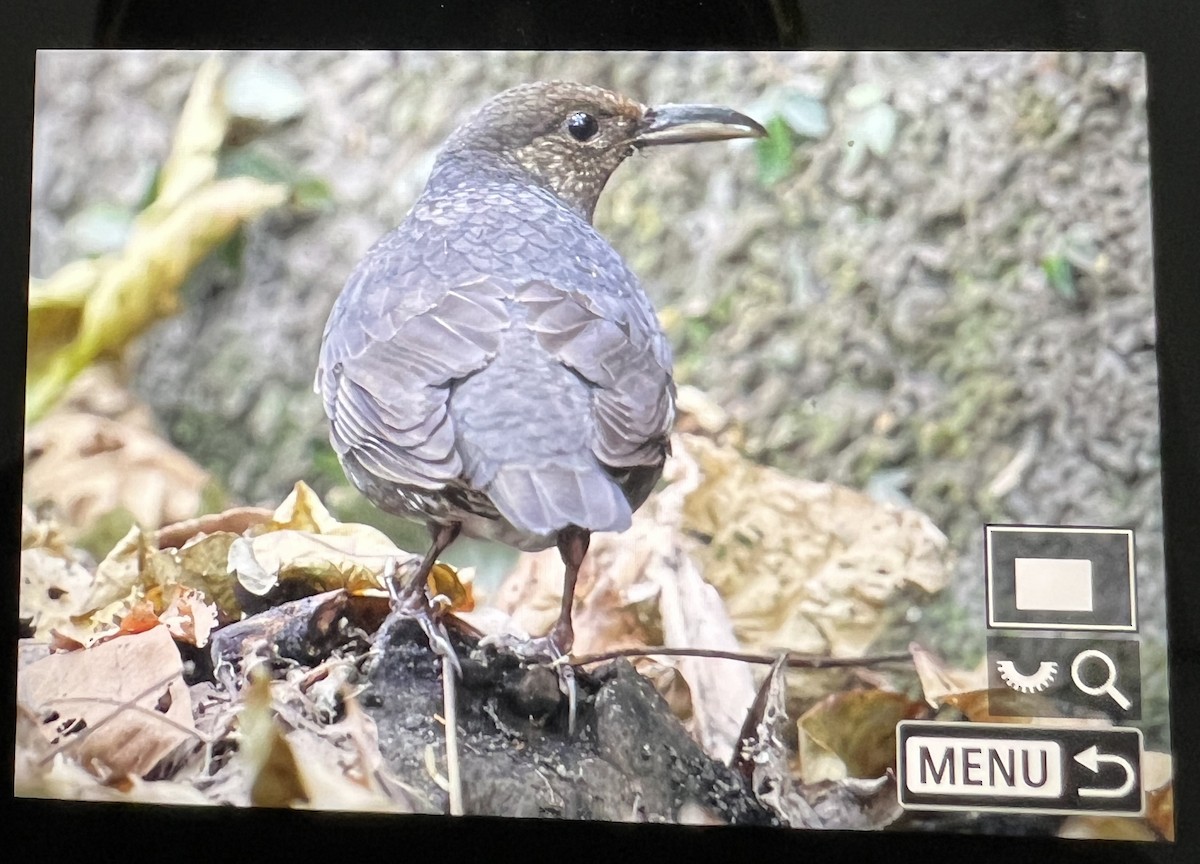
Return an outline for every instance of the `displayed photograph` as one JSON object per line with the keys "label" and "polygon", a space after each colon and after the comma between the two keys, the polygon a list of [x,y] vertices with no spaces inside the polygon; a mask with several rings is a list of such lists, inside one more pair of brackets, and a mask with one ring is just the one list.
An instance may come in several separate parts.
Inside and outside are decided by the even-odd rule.
{"label": "displayed photograph", "polygon": [[976,52],[49,51],[36,56],[14,784],[17,796],[65,800],[708,825],[1173,841],[1174,827],[1146,66],[1141,53]]}

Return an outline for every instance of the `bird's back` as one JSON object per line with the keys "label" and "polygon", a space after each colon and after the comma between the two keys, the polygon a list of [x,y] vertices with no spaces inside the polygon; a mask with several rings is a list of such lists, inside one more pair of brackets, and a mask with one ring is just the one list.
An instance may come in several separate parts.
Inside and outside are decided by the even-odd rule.
{"label": "bird's back", "polygon": [[331,423],[333,444],[355,484],[384,509],[437,521],[462,521],[465,533],[493,537],[521,548],[543,548],[568,524],[594,531],[624,530],[662,468],[673,411],[670,352],[650,303],[619,255],[585,220],[544,189],[503,172],[438,170],[403,224],[374,245],[349,279],[327,324],[317,381]]}

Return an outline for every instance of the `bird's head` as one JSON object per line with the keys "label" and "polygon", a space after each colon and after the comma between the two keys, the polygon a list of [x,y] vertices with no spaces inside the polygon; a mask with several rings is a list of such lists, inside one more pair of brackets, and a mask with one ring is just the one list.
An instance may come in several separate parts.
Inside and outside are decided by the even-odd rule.
{"label": "bird's head", "polygon": [[444,151],[447,155],[462,154],[497,158],[522,170],[590,221],[599,196],[612,172],[636,149],[661,144],[686,143],[766,136],[766,130],[749,117],[727,108],[703,105],[666,105],[653,109],[600,87],[564,82],[541,82],[517,86],[494,97],[466,121],[448,141]]}

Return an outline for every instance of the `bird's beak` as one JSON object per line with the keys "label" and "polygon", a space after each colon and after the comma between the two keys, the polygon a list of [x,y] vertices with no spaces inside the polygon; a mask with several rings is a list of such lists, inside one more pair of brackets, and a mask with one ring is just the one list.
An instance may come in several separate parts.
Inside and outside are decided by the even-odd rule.
{"label": "bird's beak", "polygon": [[745,138],[764,138],[769,134],[760,124],[747,116],[726,107],[702,105],[665,105],[645,111],[641,128],[632,143],[638,147],[666,144],[689,143]]}

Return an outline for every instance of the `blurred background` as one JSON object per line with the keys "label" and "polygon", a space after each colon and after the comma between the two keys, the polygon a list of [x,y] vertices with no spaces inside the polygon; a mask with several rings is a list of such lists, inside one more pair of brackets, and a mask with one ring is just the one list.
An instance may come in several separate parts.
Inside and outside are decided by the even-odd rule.
{"label": "blurred background", "polygon": [[[172,468],[195,493],[177,501],[157,490],[162,522],[233,503],[275,506],[301,478],[341,517],[383,526],[407,549],[424,546],[424,531],[381,515],[350,490],[327,443],[325,418],[311,385],[321,333],[332,301],[366,247],[402,219],[421,189],[441,141],[482,101],[517,82],[556,78],[603,84],[649,104],[690,101],[726,104],[754,116],[772,131],[768,140],[653,151],[632,158],[612,177],[595,222],[643,280],[676,350],[676,378],[708,397],[722,435],[753,460],[807,479],[839,483],[926,514],[951,541],[956,579],[918,623],[927,643],[963,665],[978,662],[983,645],[982,527],[988,521],[1128,526],[1136,530],[1147,742],[1166,742],[1165,629],[1145,73],[1139,54],[903,53],[228,53],[222,93],[232,123],[218,150],[220,177],[248,176],[287,186],[289,199],[229,234],[181,282],[178,306],[124,349],[116,374],[137,402],[108,406],[112,413],[136,411],[191,462]],[[185,100],[207,55],[200,52],[42,52],[37,65],[31,276],[47,279],[67,263],[124,249],[138,213],[154,200]],[[125,498],[94,494],[79,541],[101,556],[141,513]],[[65,498],[69,484],[44,466],[53,441],[30,435],[26,476],[47,496]],[[508,569],[512,553],[463,542],[446,559],[479,566],[481,582]],[[99,379],[80,379],[70,399],[104,392]]]}

